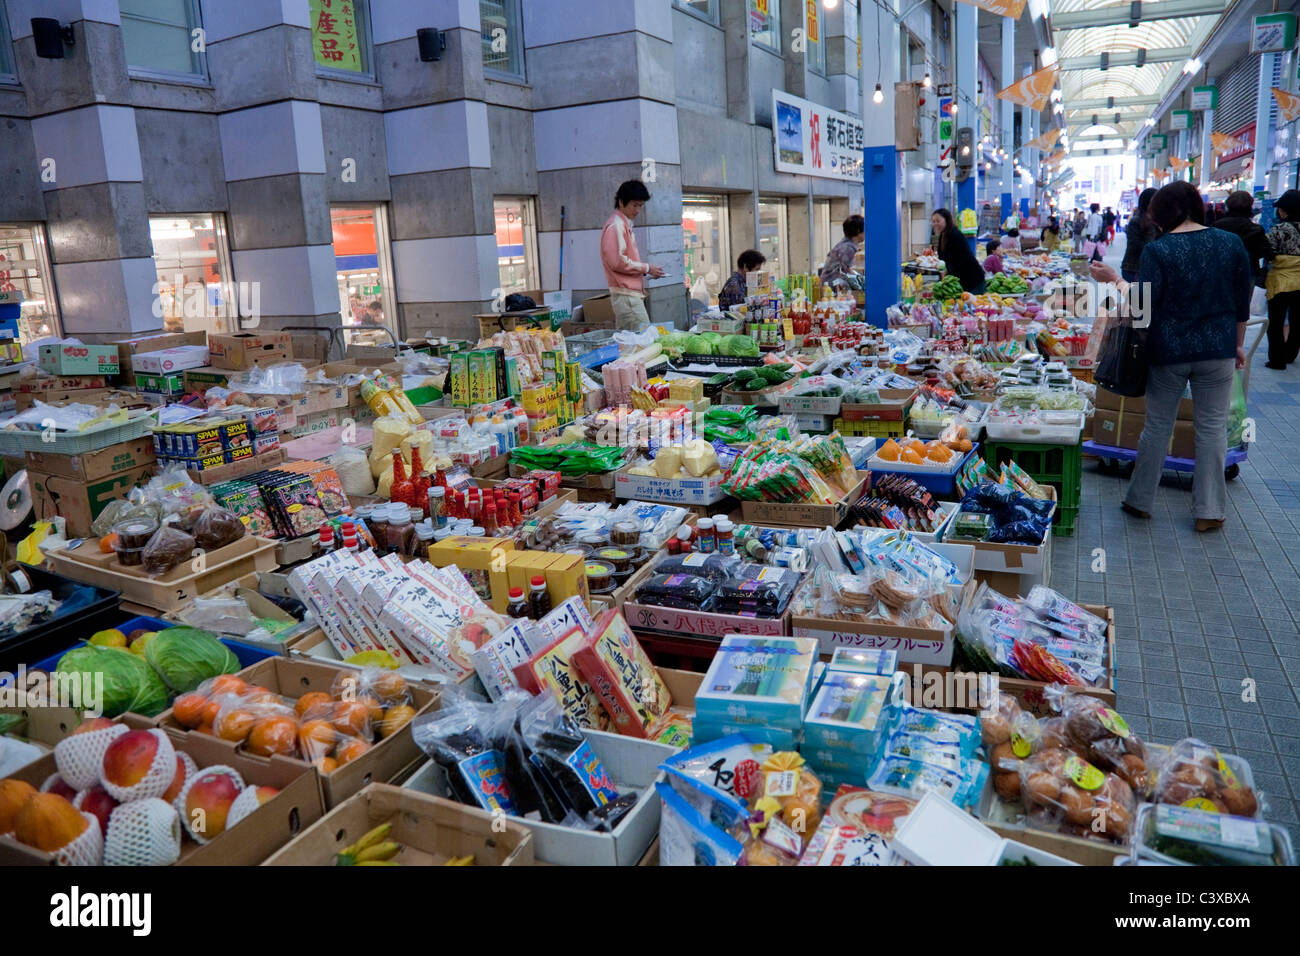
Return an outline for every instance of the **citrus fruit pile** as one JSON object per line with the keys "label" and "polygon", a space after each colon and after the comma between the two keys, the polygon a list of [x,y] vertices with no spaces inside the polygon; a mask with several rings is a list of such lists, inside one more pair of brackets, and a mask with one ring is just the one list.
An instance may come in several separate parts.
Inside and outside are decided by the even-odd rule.
{"label": "citrus fruit pile", "polygon": [[947,465],[952,463],[955,454],[953,450],[941,441],[923,442],[915,438],[905,438],[897,442],[892,439],[887,440],[877,451],[876,456],[885,461],[916,465]]}

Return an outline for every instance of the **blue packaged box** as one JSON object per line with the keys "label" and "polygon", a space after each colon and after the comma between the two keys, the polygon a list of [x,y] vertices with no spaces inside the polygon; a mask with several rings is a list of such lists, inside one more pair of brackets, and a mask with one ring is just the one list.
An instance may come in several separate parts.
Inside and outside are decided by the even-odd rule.
{"label": "blue packaged box", "polygon": [[805,748],[811,751],[823,750],[844,754],[846,760],[852,757],[869,760],[877,753],[889,729],[893,716],[896,679],[892,677],[828,671],[809,708],[804,723]]}
{"label": "blue packaged box", "polygon": [[897,651],[892,649],[862,649],[843,647],[836,647],[827,668],[828,671],[841,671],[880,676],[890,676],[897,670]]}
{"label": "blue packaged box", "polygon": [[745,727],[753,724],[797,732],[801,727],[804,709],[811,688],[813,669],[819,652],[816,639],[743,635],[725,635],[695,698],[696,720]]}
{"label": "blue packaged box", "polygon": [[741,734],[751,741],[769,744],[776,751],[794,751],[799,749],[800,739],[798,732],[787,728],[767,726],[760,724],[738,724],[708,719],[701,719],[698,713],[692,724],[692,744],[706,743],[735,734]]}

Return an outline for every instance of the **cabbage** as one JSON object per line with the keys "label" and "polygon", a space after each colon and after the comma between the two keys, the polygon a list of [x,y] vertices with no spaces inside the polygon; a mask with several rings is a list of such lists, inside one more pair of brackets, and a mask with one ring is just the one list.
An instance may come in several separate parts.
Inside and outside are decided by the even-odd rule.
{"label": "cabbage", "polygon": [[729,356],[756,357],[760,354],[760,349],[754,340],[750,336],[734,334],[723,337],[718,347],[718,354]]}
{"label": "cabbage", "polygon": [[718,333],[710,331],[706,331],[699,334],[708,340],[714,348],[715,350],[722,340],[723,336]]}
{"label": "cabbage", "polygon": [[691,336],[688,332],[674,331],[663,335],[659,338],[658,343],[665,351],[676,350],[681,350],[684,348]]}
{"label": "cabbage", "polygon": [[688,339],[685,350],[688,354],[707,355],[714,354],[714,345],[706,335],[700,334],[690,334]]}
{"label": "cabbage", "polygon": [[[55,669],[55,675],[81,674],[83,691],[93,694],[95,686],[93,675],[102,675],[102,715],[113,718],[127,711],[153,717],[165,709],[169,701],[167,688],[152,668],[140,657],[125,650],[88,644],[71,649],[61,657]],[[91,710],[91,702],[83,702],[83,707]]]}
{"label": "cabbage", "polygon": [[179,694],[193,690],[206,680],[224,673],[234,673],[241,668],[234,654],[211,633],[193,627],[174,627],[159,632],[145,649],[145,659],[174,693]]}

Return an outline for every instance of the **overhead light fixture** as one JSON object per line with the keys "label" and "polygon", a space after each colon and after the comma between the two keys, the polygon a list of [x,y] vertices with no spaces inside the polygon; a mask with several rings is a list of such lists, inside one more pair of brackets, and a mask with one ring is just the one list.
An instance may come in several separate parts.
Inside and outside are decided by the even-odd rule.
{"label": "overhead light fixture", "polygon": [[1099,68],[1102,72],[1108,70],[1109,66],[1109,52],[1102,52],[1099,56]]}
{"label": "overhead light fixture", "polygon": [[1156,121],[1152,118],[1148,117],[1145,121],[1144,125],[1148,127],[1153,127],[1156,125]]}
{"label": "overhead light fixture", "polygon": [[1146,48],[1138,48],[1136,56],[1136,67],[1140,68],[1144,66],[1145,64],[1147,53]]}
{"label": "overhead light fixture", "polygon": [[1187,75],[1191,75],[1199,71],[1202,65],[1201,61],[1194,57],[1189,59],[1183,68],[1183,73]]}
{"label": "overhead light fixture", "polygon": [[1062,93],[1060,88],[1053,88],[1050,95],[1050,99],[1054,102],[1060,102],[1062,99]]}
{"label": "overhead light fixture", "polygon": [[925,88],[930,88],[932,83],[930,74],[928,70],[924,75],[922,82],[922,86]]}
{"label": "overhead light fixture", "polygon": [[874,104],[882,104],[884,97],[882,87],[880,83],[876,83],[872,97]]}
{"label": "overhead light fixture", "polygon": [[1057,102],[1059,103],[1054,104],[1053,109],[1054,114],[1059,115],[1064,114],[1064,109],[1061,103]]}
{"label": "overhead light fixture", "polygon": [[992,168],[992,163],[990,162],[986,162],[985,165],[986,170],[991,170]]}
{"label": "overhead light fixture", "polygon": [[970,155],[970,148],[968,145],[964,145],[961,151],[963,155]]}
{"label": "overhead light fixture", "polygon": [[838,0],[823,0],[823,5],[825,9],[830,10],[835,9],[838,5]]}

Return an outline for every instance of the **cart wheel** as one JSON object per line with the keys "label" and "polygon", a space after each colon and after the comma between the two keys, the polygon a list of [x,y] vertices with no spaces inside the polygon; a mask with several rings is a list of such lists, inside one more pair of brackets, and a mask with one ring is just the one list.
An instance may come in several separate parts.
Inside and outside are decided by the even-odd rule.
{"label": "cart wheel", "polygon": [[1225,481],[1232,481],[1236,479],[1240,472],[1239,466],[1237,463],[1233,463],[1225,468]]}

